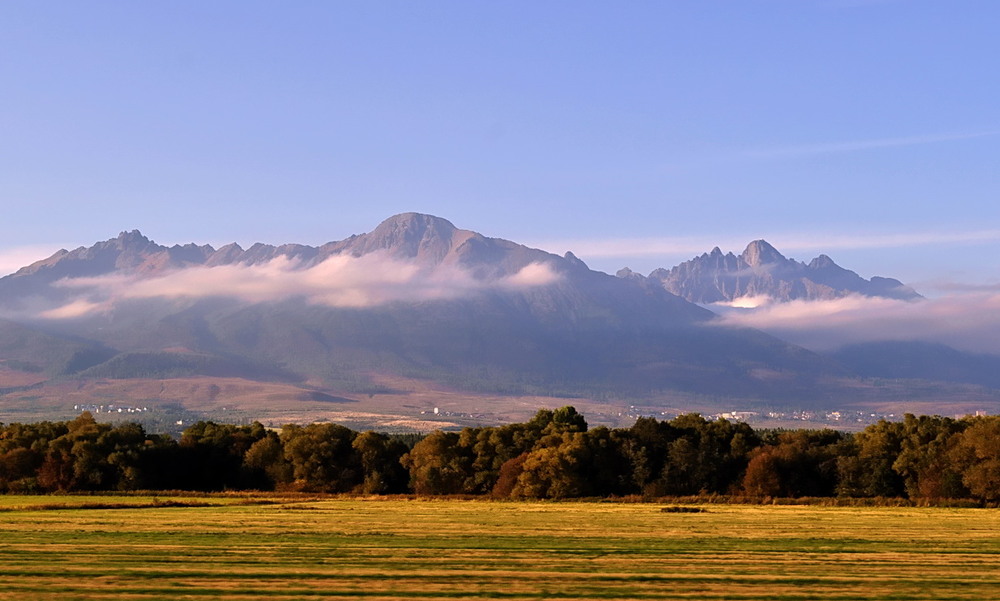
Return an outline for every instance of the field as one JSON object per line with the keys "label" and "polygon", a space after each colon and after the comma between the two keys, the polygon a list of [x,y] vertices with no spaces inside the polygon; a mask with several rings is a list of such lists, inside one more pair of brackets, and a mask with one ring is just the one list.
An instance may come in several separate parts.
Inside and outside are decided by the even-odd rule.
{"label": "field", "polygon": [[703,513],[665,513],[658,504],[582,503],[526,503],[444,500],[231,497],[7,497],[0,497],[0,599],[294,599],[319,598],[418,599],[502,598],[507,599],[994,599],[1000,597],[1000,512],[986,509],[812,507],[705,505]]}

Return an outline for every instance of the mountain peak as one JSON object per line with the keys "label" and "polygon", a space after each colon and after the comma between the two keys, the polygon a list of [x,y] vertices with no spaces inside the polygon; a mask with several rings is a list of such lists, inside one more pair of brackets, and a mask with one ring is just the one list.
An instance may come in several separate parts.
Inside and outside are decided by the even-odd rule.
{"label": "mountain peak", "polygon": [[922,297],[912,289],[895,280],[883,278],[864,279],[854,272],[839,266],[828,255],[822,254],[807,264],[787,258],[762,238],[750,243],[739,257],[729,254],[723,256],[718,248],[668,270],[658,269],[650,273],[650,278],[661,282],[665,289],[692,302],[711,303],[729,301],[746,296],[765,296],[781,301],[800,299],[828,299],[853,294],[910,300]]}
{"label": "mountain peak", "polygon": [[589,268],[584,261],[578,258],[575,254],[568,250],[564,255],[564,259],[569,262],[572,266],[585,269],[589,269]]}
{"label": "mountain peak", "polygon": [[123,231],[115,238],[106,241],[103,245],[106,248],[114,248],[120,250],[124,250],[133,248],[140,249],[157,245],[145,236],[137,229],[134,229],[130,231]]}
{"label": "mountain peak", "polygon": [[821,269],[833,267],[839,267],[827,254],[821,254],[814,259],[807,265],[811,269]]}
{"label": "mountain peak", "polygon": [[364,254],[378,250],[386,250],[397,256],[410,258],[429,255],[440,261],[451,250],[453,237],[458,230],[450,221],[435,216],[411,212],[395,215],[383,221],[370,233],[362,236],[363,242],[357,250]]}
{"label": "mountain peak", "polygon": [[129,241],[149,241],[138,229],[134,229],[130,231],[124,231],[120,232],[117,238],[118,240]]}
{"label": "mountain peak", "polygon": [[763,239],[759,239],[751,242],[742,253],[741,257],[749,266],[754,267],[769,264],[782,263],[788,260],[771,245]]}
{"label": "mountain peak", "polygon": [[372,233],[383,231],[400,231],[423,232],[430,230],[451,232],[457,229],[451,222],[443,218],[431,215],[414,212],[405,212],[390,217],[382,221]]}
{"label": "mountain peak", "polygon": [[636,273],[627,267],[623,267],[615,273],[616,277],[629,280],[641,281],[647,279],[640,274]]}

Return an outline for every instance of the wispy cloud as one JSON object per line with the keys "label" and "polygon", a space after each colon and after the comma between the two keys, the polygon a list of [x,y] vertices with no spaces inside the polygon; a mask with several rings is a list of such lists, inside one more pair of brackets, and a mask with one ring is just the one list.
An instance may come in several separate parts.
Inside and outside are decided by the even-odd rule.
{"label": "wispy cloud", "polygon": [[757,164],[762,162],[799,159],[832,154],[840,154],[887,149],[950,143],[1000,136],[1000,127],[975,131],[937,133],[890,137],[810,142],[798,144],[769,144],[739,148],[720,149],[705,155],[692,154],[663,165],[665,172],[674,173],[711,168],[718,169],[733,165]]}
{"label": "wispy cloud", "polygon": [[974,139],[1000,135],[1000,130],[987,130],[989,131],[910,136],[809,144],[761,148],[748,150],[744,153],[747,157],[760,159],[787,158],[826,154],[852,152],[886,148],[914,146]]}
{"label": "wispy cloud", "polygon": [[[700,254],[707,251],[720,243],[717,239],[706,237],[640,237],[636,238],[576,238],[529,241],[528,245],[560,253],[568,250],[584,258],[605,258]],[[746,245],[749,240],[738,241],[734,239],[720,242],[728,248],[737,248],[738,244]]]}
{"label": "wispy cloud", "polygon": [[818,232],[777,233],[765,235],[751,235],[740,239],[729,237],[723,239],[707,237],[617,238],[585,238],[535,241],[536,246],[557,251],[561,249],[570,250],[584,258],[647,257],[655,256],[700,255],[718,245],[724,252],[730,251],[740,253],[751,240],[763,237],[783,253],[818,252],[887,248],[901,248],[940,245],[957,245],[1000,242],[1000,229],[982,229],[965,231],[922,231],[916,232],[847,234]]}
{"label": "wispy cloud", "polygon": [[721,314],[720,325],[757,328],[813,350],[830,350],[847,344],[888,340],[918,340],[944,343],[968,351],[1000,353],[1000,293],[994,291],[955,295],[916,302],[854,296],[833,300],[792,302],[763,304],[751,309],[716,306],[715,310]]}
{"label": "wispy cloud", "polygon": [[960,246],[1000,242],[1000,229],[978,229],[961,231],[926,231],[883,233],[825,233],[821,232],[786,234],[777,234],[767,239],[784,252],[828,252],[838,250],[892,249],[938,246]]}
{"label": "wispy cloud", "polygon": [[902,3],[910,0],[827,0],[820,5],[833,9],[846,9],[866,7]]}
{"label": "wispy cloud", "polygon": [[942,293],[949,294],[988,293],[1000,293],[1000,283],[993,283],[977,284],[939,279],[933,279],[925,282],[924,285]]}
{"label": "wispy cloud", "polygon": [[273,302],[293,298],[303,298],[309,303],[334,307],[367,307],[396,302],[420,302],[458,298],[486,290],[517,290],[554,283],[561,277],[549,265],[533,263],[506,277],[484,280],[455,265],[427,266],[392,258],[377,251],[360,257],[337,255],[309,268],[302,268],[298,261],[280,257],[262,265],[229,265],[213,267],[193,267],[175,271],[156,277],[143,277],[115,274],[105,276],[62,280],[55,285],[78,292],[72,301],[60,307],[43,313],[43,317],[55,319],[72,318],[112,308],[116,302],[131,299],[162,298],[193,299],[211,297],[228,297],[251,303]]}

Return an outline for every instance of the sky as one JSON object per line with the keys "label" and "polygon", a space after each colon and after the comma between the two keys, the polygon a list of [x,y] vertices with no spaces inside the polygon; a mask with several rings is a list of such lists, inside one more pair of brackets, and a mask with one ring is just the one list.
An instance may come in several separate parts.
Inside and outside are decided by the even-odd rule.
{"label": "sky", "polygon": [[0,268],[4,274],[60,249],[87,246],[136,228],[160,244],[252,242],[320,244],[370,230],[392,214],[413,210],[445,217],[460,227],[558,252],[572,251],[594,268],[612,272],[625,265],[644,274],[719,247],[738,254],[751,240],[765,238],[789,257],[807,261],[822,252],[861,275],[897,277],[928,295],[1000,283],[1000,79],[995,74],[1000,48],[1000,4],[992,1],[790,0],[611,2],[338,1],[78,2],[5,0],[0,5]]}

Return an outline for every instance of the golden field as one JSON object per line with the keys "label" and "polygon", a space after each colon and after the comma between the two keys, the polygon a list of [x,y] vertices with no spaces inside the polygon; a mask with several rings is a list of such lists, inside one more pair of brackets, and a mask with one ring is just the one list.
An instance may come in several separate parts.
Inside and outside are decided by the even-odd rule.
{"label": "golden field", "polygon": [[705,505],[702,513],[664,513],[656,503],[529,502],[260,496],[160,497],[0,497],[0,599],[290,599],[319,598],[420,599],[988,599],[1000,596],[1000,512],[984,509]]}

